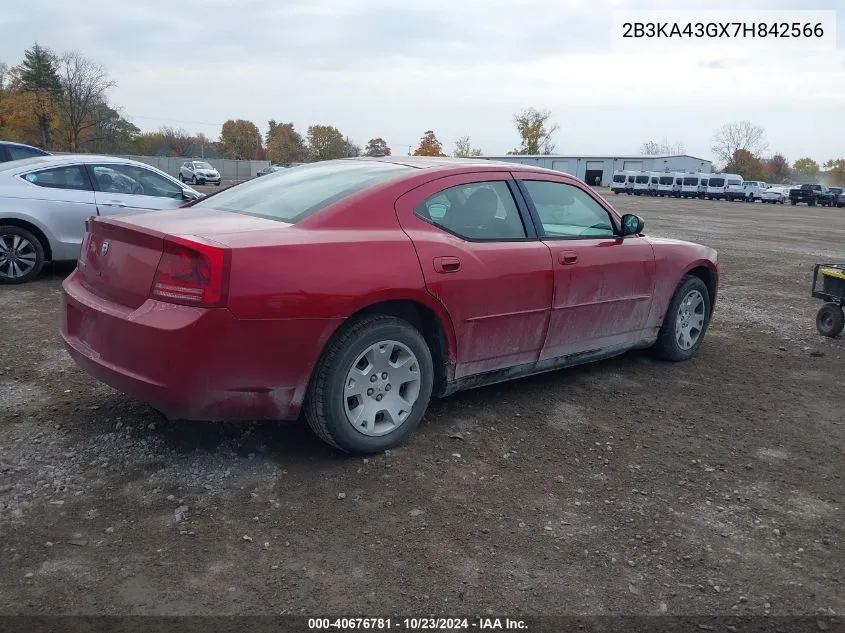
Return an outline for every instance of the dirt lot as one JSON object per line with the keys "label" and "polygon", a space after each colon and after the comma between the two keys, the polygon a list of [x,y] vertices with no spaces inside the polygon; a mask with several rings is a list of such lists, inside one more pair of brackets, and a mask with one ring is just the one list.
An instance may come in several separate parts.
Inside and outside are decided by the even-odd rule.
{"label": "dirt lot", "polygon": [[410,443],[391,453],[367,459],[343,457],[317,441],[303,425],[163,424],[153,411],[93,381],[70,362],[57,337],[59,287],[68,268],[47,272],[35,283],[0,291],[0,613],[224,614],[273,613],[357,615],[424,614],[805,614],[845,612],[843,536],[843,376],[845,340],[822,339],[814,329],[817,302],[808,297],[813,262],[845,259],[845,210],[610,196],[619,209],[644,215],[647,233],[702,241],[719,249],[723,280],[712,328],[697,360],[664,365],[639,352],[598,364],[466,393],[436,403]]}

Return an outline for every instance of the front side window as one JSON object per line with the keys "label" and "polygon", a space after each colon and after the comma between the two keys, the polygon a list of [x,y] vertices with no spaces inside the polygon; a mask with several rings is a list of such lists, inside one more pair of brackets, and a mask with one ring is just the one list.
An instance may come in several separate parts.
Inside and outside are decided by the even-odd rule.
{"label": "front side window", "polygon": [[182,198],[182,188],[167,178],[153,171],[140,166],[119,164],[96,164],[91,166],[100,191],[110,193],[151,196],[178,199]]}
{"label": "front side window", "polygon": [[271,178],[257,178],[232,187],[198,202],[193,205],[272,219],[289,223],[294,223],[349,196],[384,183],[416,170],[408,166],[386,162],[349,160],[345,161],[323,161],[295,167],[278,172]]}
{"label": "front side window", "polygon": [[24,179],[29,182],[40,187],[75,190],[91,190],[91,187],[83,167],[79,165],[72,165],[30,172],[23,175]]}
{"label": "front side window", "polygon": [[613,237],[616,233],[614,225],[608,212],[595,200],[579,188],[570,184],[547,181],[533,181],[525,180],[524,185],[536,209],[546,237],[555,238],[598,238]]}
{"label": "front side window", "polygon": [[415,208],[415,215],[463,238],[474,241],[504,241],[526,238],[526,233],[518,209],[508,186],[505,181],[494,181],[460,185],[449,188],[430,196]]}
{"label": "front side window", "polygon": [[7,147],[9,151],[11,160],[21,160],[45,155],[45,153],[34,148],[11,145]]}

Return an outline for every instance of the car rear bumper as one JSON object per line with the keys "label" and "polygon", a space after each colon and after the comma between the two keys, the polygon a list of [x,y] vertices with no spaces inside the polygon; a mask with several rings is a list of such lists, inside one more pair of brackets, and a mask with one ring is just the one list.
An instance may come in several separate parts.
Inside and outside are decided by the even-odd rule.
{"label": "car rear bumper", "polygon": [[310,376],[323,345],[339,323],[333,319],[239,320],[226,308],[207,309],[169,304],[149,299],[135,310],[115,304],[89,292],[80,284],[75,271],[63,284],[60,332],[67,350],[77,364],[96,379],[157,409],[171,419],[219,421],[292,420],[298,417]]}

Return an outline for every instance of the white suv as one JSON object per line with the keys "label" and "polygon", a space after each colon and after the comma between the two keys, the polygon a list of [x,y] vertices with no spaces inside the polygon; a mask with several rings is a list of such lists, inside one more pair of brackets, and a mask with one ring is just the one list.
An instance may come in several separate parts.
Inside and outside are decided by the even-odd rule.
{"label": "white suv", "polygon": [[187,161],[180,166],[179,180],[182,182],[190,182],[193,184],[213,184],[217,186],[221,185],[221,175],[214,167],[207,162],[203,161]]}

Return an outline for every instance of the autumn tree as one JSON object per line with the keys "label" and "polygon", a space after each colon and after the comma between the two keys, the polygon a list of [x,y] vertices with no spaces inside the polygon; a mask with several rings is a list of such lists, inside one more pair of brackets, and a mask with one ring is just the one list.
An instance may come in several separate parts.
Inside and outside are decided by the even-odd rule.
{"label": "autumn tree", "polygon": [[269,123],[269,131],[267,137],[267,156],[270,161],[276,164],[287,164],[299,162],[303,162],[306,158],[307,151],[304,139],[295,129],[293,123],[277,124],[273,119]]}
{"label": "autumn tree", "polygon": [[725,172],[741,175],[745,180],[761,180],[764,176],[765,171],[762,161],[748,150],[739,149],[735,151],[732,158],[725,167]]}
{"label": "autumn tree", "polygon": [[765,138],[765,129],[748,121],[744,120],[725,124],[719,128],[712,138],[711,150],[722,163],[729,163],[737,150],[744,150],[758,156],[767,149],[768,144]]}
{"label": "autumn tree", "polygon": [[370,139],[364,149],[364,156],[391,156],[391,150],[384,139],[380,137],[375,137],[377,138]]}
{"label": "autumn tree", "polygon": [[99,153],[124,153],[131,152],[140,133],[139,128],[123,117],[121,113],[102,101],[95,109],[93,119],[97,122],[95,126],[88,128],[80,138],[80,147],[84,146],[84,150]]}
{"label": "autumn tree", "polygon": [[418,156],[429,156],[442,157],[446,155],[442,152],[442,144],[436,137],[436,136],[433,130],[427,130],[421,139],[419,145],[416,150],[414,150],[413,155]]}
{"label": "autumn tree", "polygon": [[845,159],[832,159],[825,162],[824,167],[827,171],[827,177],[830,185],[834,185],[845,186]]}
{"label": "autumn tree", "polygon": [[180,157],[185,156],[186,152],[194,143],[194,138],[185,130],[181,128],[175,128],[168,126],[163,126],[158,130],[169,151],[169,156],[174,157]]}
{"label": "autumn tree", "polygon": [[766,180],[772,183],[784,183],[790,178],[791,170],[788,162],[783,155],[776,153],[764,162]]}
{"label": "autumn tree", "polygon": [[533,108],[528,108],[514,115],[513,119],[521,139],[521,144],[519,148],[512,150],[509,154],[535,155],[540,154],[551,154],[557,149],[552,140],[553,135],[559,130],[559,124],[550,122],[552,113],[548,110],[540,110]]}
{"label": "autumn tree", "polygon": [[641,154],[649,156],[683,155],[685,151],[685,146],[681,141],[670,142],[665,136],[659,141],[648,141],[642,144],[640,150]]}
{"label": "autumn tree", "polygon": [[456,140],[454,154],[455,157],[470,157],[481,156],[482,153],[480,149],[472,147],[470,136],[462,136]]}
{"label": "autumn tree", "polygon": [[336,127],[327,125],[311,125],[307,131],[307,140],[309,153],[311,161],[317,161],[337,159],[346,157],[348,149],[345,139],[341,133]]}
{"label": "autumn tree", "polygon": [[39,146],[48,149],[52,146],[52,138],[51,134],[57,112],[57,106],[63,99],[63,87],[58,74],[59,60],[51,50],[41,46],[36,42],[31,49],[25,51],[23,60],[17,70],[17,74],[21,90],[30,94],[31,102],[37,122],[40,138]]}
{"label": "autumn tree", "polygon": [[205,153],[206,149],[214,147],[214,143],[202,132],[195,134],[192,140],[192,144],[200,149],[200,156],[205,159]]}
{"label": "autumn tree", "polygon": [[257,126],[251,121],[240,119],[234,120],[230,119],[223,124],[220,139],[220,150],[222,154],[229,158],[237,160],[249,160],[256,149],[262,147],[262,136]]}
{"label": "autumn tree", "polygon": [[65,147],[72,152],[78,151],[81,138],[86,131],[102,123],[99,117],[105,114],[100,104],[106,103],[106,92],[117,84],[109,78],[103,66],[87,58],[77,51],[69,51],[59,59],[58,70],[59,79],[62,89],[62,96],[58,103],[62,134]]}
{"label": "autumn tree", "polygon": [[135,138],[133,152],[139,155],[149,156],[154,155],[162,148],[166,147],[166,143],[160,132],[145,132],[140,134]]}
{"label": "autumn tree", "polygon": [[817,162],[811,158],[805,157],[795,161],[792,168],[797,177],[804,180],[817,180],[819,177],[820,168]]}
{"label": "autumn tree", "polygon": [[345,142],[345,149],[346,147],[345,155],[348,157],[356,157],[362,155],[362,149],[360,145],[354,142],[355,141],[346,137]]}

